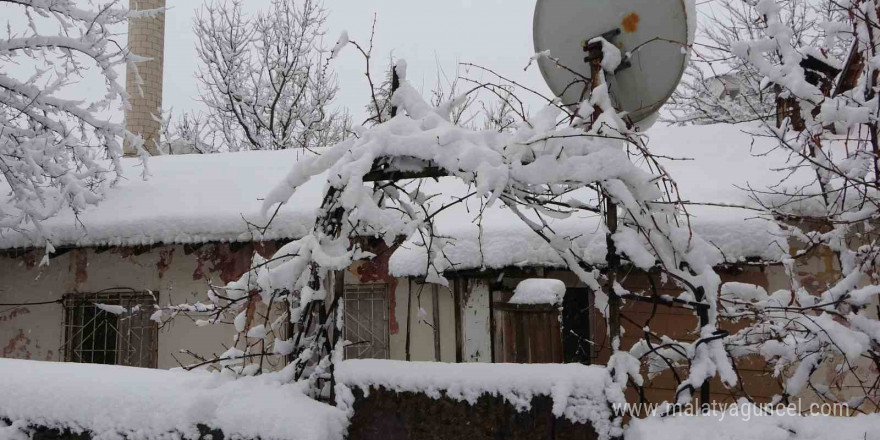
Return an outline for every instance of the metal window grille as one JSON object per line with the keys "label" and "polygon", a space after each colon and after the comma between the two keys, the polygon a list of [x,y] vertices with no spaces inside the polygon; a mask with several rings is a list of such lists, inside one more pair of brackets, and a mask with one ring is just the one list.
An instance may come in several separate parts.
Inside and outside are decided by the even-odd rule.
{"label": "metal window grille", "polygon": [[360,284],[358,285],[345,285],[343,301],[345,318],[344,325],[344,339],[352,343],[345,348],[345,358],[350,359],[389,359],[389,331],[388,284]]}
{"label": "metal window grille", "polygon": [[[158,337],[158,325],[149,319],[157,302],[154,296],[147,293],[122,290],[83,294],[79,293],[66,295],[63,300],[64,310],[64,354],[66,362],[108,364],[152,368],[157,367]],[[119,305],[132,312],[120,315],[116,315],[100,309],[96,304]]]}

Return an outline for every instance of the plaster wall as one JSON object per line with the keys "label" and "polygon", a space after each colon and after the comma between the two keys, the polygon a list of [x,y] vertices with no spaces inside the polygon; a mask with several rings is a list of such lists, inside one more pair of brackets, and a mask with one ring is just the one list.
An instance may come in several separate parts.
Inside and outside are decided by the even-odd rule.
{"label": "plaster wall", "polygon": [[[149,248],[132,248],[126,247],[99,249],[87,248],[62,251],[42,268],[37,264],[42,256],[42,250],[0,254],[0,304],[33,303],[55,301],[70,293],[91,293],[114,288],[129,288],[140,291],[149,290],[158,294],[160,305],[207,301],[206,291],[211,283],[221,285],[233,279],[248,267],[254,247],[250,245],[207,244],[202,246],[161,246]],[[0,357],[56,361],[63,361],[63,307],[58,302],[44,305],[0,306]],[[182,349],[189,349],[206,356],[224,353],[224,344],[230,344],[234,331],[231,326],[220,325],[197,328],[192,319],[180,316],[159,330],[158,353],[158,368],[169,368],[178,366],[172,355],[187,363],[195,360],[178,352]]]}

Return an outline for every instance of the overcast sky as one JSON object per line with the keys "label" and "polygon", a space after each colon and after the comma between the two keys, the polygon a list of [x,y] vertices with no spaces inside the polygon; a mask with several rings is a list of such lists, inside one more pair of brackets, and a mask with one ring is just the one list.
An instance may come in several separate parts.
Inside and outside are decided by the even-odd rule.
{"label": "overcast sky", "polygon": [[[329,13],[327,44],[330,48],[344,29],[351,39],[361,42],[368,40],[374,14],[377,18],[374,68],[384,68],[390,54],[407,60],[409,80],[417,87],[423,86],[428,91],[435,82],[438,67],[442,67],[450,77],[454,77],[457,62],[471,62],[492,68],[543,92],[549,93],[536,66],[524,72],[524,68],[533,52],[532,27],[533,0],[324,0]],[[169,0],[166,21],[165,63],[163,105],[166,109],[173,108],[175,113],[202,108],[198,98],[198,84],[193,75],[197,67],[192,20],[202,0]],[[338,104],[350,108],[359,123],[369,96],[369,89],[365,79],[363,57],[350,46],[334,63],[340,87]],[[255,11],[268,6],[269,0],[246,0],[247,11]]]}

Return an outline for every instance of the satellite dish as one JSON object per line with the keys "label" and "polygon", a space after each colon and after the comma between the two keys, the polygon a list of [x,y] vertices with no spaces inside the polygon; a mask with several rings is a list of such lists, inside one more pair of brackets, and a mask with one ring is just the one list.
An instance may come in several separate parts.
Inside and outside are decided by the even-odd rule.
{"label": "satellite dish", "polygon": [[553,60],[541,56],[538,61],[542,74],[550,88],[567,105],[577,105],[583,100],[584,89],[591,74],[584,47],[587,41],[602,36],[618,47],[624,54],[631,53],[628,65],[624,64],[615,74],[606,76],[614,103],[619,110],[627,112],[633,123],[655,119],[655,114],[670,97],[678,85],[685,70],[687,59],[687,44],[692,38],[693,24],[689,25],[687,0],[538,0],[534,17],[534,40],[536,53],[549,50],[552,57],[577,74],[557,66]]}

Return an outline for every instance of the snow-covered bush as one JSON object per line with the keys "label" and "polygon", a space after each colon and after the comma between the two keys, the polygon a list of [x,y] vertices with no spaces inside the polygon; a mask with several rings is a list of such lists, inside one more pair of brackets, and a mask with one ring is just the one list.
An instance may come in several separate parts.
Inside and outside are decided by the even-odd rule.
{"label": "snow-covered bush", "polygon": [[[764,25],[761,15],[753,6],[754,1],[732,0],[718,0],[700,4],[700,33],[693,48],[684,79],[666,109],[670,115],[670,122],[682,124],[704,124],[745,122],[773,116],[776,111],[776,97],[778,90],[771,84],[763,81],[764,75],[749,63],[731,53],[732,47],[741,41],[758,38]],[[847,46],[840,40],[829,41],[829,45],[823,45],[823,30],[842,25],[831,21],[845,21],[840,7],[832,0],[785,0],[780,2],[780,19],[791,31],[789,37],[794,44],[804,48],[813,47],[822,48],[821,53],[838,64],[843,62],[847,54]],[[780,62],[778,55],[769,59],[774,63]]]}
{"label": "snow-covered bush", "polygon": [[[809,56],[820,58],[823,53],[792,37],[794,31],[784,19],[782,4],[772,0],[760,0],[751,5],[761,22],[753,39],[733,44],[732,52],[762,77],[762,83],[773,84],[781,90],[780,97],[788,102],[784,119],[778,126],[776,117],[763,118],[759,135],[778,140],[778,148],[789,154],[789,165],[779,171],[781,183],[770,188],[752,188],[752,197],[765,211],[766,216],[777,220],[791,242],[801,249],[783,263],[791,279],[791,288],[770,293],[754,286],[731,284],[723,286],[720,298],[721,316],[744,320],[748,325],[726,342],[735,358],[752,354],[763,356],[773,366],[773,374],[784,382],[782,402],[810,390],[822,400],[848,403],[853,410],[873,411],[880,402],[878,371],[880,364],[880,323],[878,316],[880,245],[876,222],[880,216],[878,149],[878,66],[875,51],[878,36],[877,4],[873,1],[845,1],[835,3],[849,19],[849,23],[824,23],[819,25],[827,48],[843,38],[852,48],[831,89],[825,88],[802,63]],[[825,270],[808,280],[802,275],[817,255],[835,263],[833,268]]]}
{"label": "snow-covered bush", "polygon": [[[125,130],[122,124],[112,121],[109,115],[128,106],[126,91],[118,78],[120,67],[134,69],[139,58],[117,43],[115,33],[132,17],[154,14],[160,11],[130,11],[118,0],[98,6],[81,7],[73,0],[17,0],[0,2],[3,17],[8,21],[7,32],[0,40],[0,187],[4,197],[9,197],[12,209],[0,210],[0,231],[26,224],[39,232],[41,223],[68,206],[76,213],[100,201],[106,184],[117,181],[121,176],[120,158],[124,139],[143,152],[141,139]],[[99,76],[105,90],[86,97],[76,96],[74,85],[84,77]],[[52,252],[52,243],[46,242],[47,251]],[[103,158],[109,159],[109,167],[103,162]]]}

